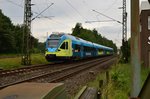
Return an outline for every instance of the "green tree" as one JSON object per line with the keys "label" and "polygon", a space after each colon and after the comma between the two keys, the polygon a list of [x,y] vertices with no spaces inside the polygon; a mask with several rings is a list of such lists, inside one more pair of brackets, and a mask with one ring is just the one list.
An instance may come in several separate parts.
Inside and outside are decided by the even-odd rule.
{"label": "green tree", "polygon": [[15,40],[16,47],[15,48],[15,52],[17,53],[21,53],[22,48],[21,50],[22,46],[22,40],[23,26],[21,25],[15,25],[17,26],[13,26],[13,30],[12,28]]}
{"label": "green tree", "polygon": [[82,26],[82,24],[81,23],[77,23],[75,27],[76,28],[71,29],[73,30],[72,35],[77,36],[81,34]]}
{"label": "green tree", "polygon": [[121,62],[126,63],[130,62],[129,61],[130,55],[130,39],[129,37],[128,41],[124,42],[122,46],[121,47],[122,56],[121,57]]}
{"label": "green tree", "polygon": [[1,49],[0,47],[0,53],[5,52],[6,53],[13,52],[15,48],[15,38],[14,38],[12,30],[11,30],[13,26],[11,22],[11,21],[7,16],[3,15],[2,11],[0,9],[0,45]]}
{"label": "green tree", "polygon": [[45,42],[43,43],[39,42],[37,48],[41,51],[39,52],[45,53]]}
{"label": "green tree", "polygon": [[83,28],[81,23],[77,23],[75,27],[72,32],[72,35],[79,37],[85,40],[90,41],[94,43],[96,43],[107,46],[113,48],[116,53],[117,51],[116,43],[115,45],[112,40],[108,40],[107,38],[103,37],[102,37],[100,33],[98,33],[96,29],[91,30]]}
{"label": "green tree", "polygon": [[[0,12],[0,53],[21,53],[22,47],[23,30],[24,29],[23,25],[13,25],[10,19],[2,13],[1,9]],[[31,34],[31,41],[30,39],[31,43],[29,44],[31,44],[30,48],[36,48],[36,50],[40,50],[42,49],[38,49],[38,39],[34,38]]]}

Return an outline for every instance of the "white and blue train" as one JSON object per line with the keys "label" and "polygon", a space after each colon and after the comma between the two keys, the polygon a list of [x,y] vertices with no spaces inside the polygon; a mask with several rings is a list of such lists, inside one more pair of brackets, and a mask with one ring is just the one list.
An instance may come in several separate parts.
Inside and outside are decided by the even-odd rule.
{"label": "white and blue train", "polygon": [[48,62],[49,61],[54,61],[73,59],[81,59],[89,57],[94,57],[98,56],[111,55],[113,54],[113,48],[108,47],[98,44],[90,42],[74,36],[67,34],[60,33],[58,34],[52,34],[47,38],[46,43],[46,49],[45,56]]}

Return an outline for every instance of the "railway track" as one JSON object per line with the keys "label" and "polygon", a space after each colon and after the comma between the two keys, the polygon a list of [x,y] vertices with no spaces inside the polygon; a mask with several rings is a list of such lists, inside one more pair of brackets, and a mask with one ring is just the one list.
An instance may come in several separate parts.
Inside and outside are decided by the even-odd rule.
{"label": "railway track", "polygon": [[[22,73],[32,72],[35,71],[47,68],[51,68],[49,67],[54,65],[57,66],[61,65],[62,62],[59,62],[55,63],[51,63],[42,65],[44,64],[40,65],[38,65],[28,66],[16,69],[12,70],[4,70],[0,69],[0,77],[2,77],[14,75]],[[71,63],[69,62],[65,63],[63,63],[63,65],[67,65]],[[86,61],[88,60],[84,60],[82,61]],[[80,61],[81,60],[77,61],[80,62]]]}
{"label": "railway track", "polygon": [[36,70],[37,70],[48,67],[48,65],[50,65],[52,64],[49,64],[45,65],[32,66],[20,68],[13,70],[1,70],[0,73],[0,77],[2,77],[12,75],[26,72],[30,72]]}
{"label": "railway track", "polygon": [[[56,82],[61,81],[70,77],[84,71],[85,70],[93,67],[108,61],[108,60],[112,59],[112,56],[110,56],[108,57],[100,58],[93,60],[85,62],[82,63],[82,62],[72,64],[68,64],[60,67],[54,70],[50,71],[41,71],[41,73],[39,73],[36,75],[30,77],[19,79],[17,81],[5,84],[1,84],[0,89],[4,88],[8,86],[24,82],[32,82],[30,81],[34,82],[32,81],[36,82],[34,81],[39,82],[43,81],[50,82]],[[39,69],[43,67],[38,66],[40,67],[35,67]],[[25,72],[24,70],[23,72]]]}

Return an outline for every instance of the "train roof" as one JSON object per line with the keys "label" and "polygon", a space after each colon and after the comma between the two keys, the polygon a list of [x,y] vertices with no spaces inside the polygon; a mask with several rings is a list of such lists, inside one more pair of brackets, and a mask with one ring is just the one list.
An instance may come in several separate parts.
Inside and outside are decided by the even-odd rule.
{"label": "train roof", "polygon": [[[77,37],[73,36],[69,34],[55,34],[58,36],[62,39],[67,39],[67,38],[72,40],[73,43],[81,45],[82,44],[84,46],[92,47],[105,49],[106,50],[114,50],[112,48],[104,46],[105,45],[102,45],[90,42]],[[49,36],[48,38],[49,40],[51,36]]]}

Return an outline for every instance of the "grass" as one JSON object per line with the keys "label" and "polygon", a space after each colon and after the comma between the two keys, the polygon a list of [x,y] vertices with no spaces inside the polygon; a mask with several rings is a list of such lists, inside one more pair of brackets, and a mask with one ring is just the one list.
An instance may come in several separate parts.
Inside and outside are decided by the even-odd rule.
{"label": "grass", "polygon": [[8,58],[0,59],[0,68],[3,69],[11,69],[21,67],[20,63],[21,65],[21,57],[16,57],[14,58]]}
{"label": "grass", "polygon": [[[113,68],[109,70],[109,74],[110,78],[109,76],[110,79],[108,84],[106,84],[106,74],[104,72],[99,74],[95,80],[91,82],[88,83],[88,86],[95,87],[99,89],[99,81],[102,80],[104,81],[103,87],[99,90],[102,90],[102,99],[105,99],[107,94],[108,99],[128,99],[131,88],[131,65],[129,64],[116,64],[118,65],[111,67]],[[141,89],[142,87],[142,86],[149,72],[149,70],[145,68],[142,67],[141,70]]]}
{"label": "grass", "polygon": [[5,58],[10,57],[16,57],[21,55],[19,54],[0,54],[0,58],[1,58],[5,57],[3,58],[7,57]]}
{"label": "grass", "polygon": [[[0,69],[12,69],[21,67],[24,65],[21,65],[21,56],[17,56],[16,54],[16,57],[12,58],[1,58],[0,61]],[[32,65],[39,64],[44,64],[48,63],[45,58],[44,54],[33,54],[31,55]]]}
{"label": "grass", "polygon": [[32,62],[32,64],[46,64],[50,62],[47,62],[46,58],[45,60],[45,55],[43,54],[34,54],[31,56]]}

